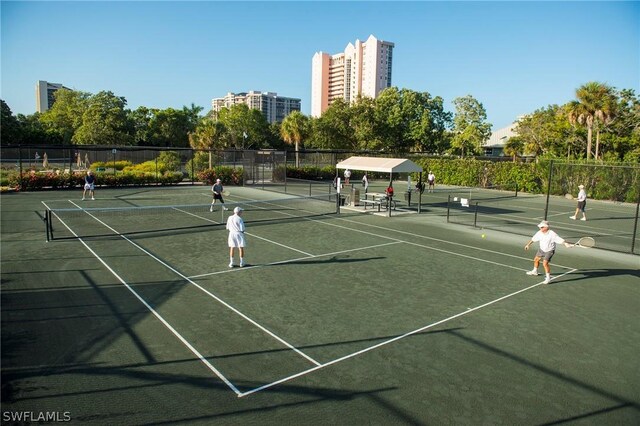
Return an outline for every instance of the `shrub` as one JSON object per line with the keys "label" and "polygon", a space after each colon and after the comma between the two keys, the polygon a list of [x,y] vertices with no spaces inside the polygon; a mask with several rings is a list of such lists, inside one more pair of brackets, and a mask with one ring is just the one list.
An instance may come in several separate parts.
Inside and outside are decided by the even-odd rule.
{"label": "shrub", "polygon": [[197,179],[202,182],[211,185],[219,178],[225,184],[238,185],[242,185],[243,181],[243,173],[242,169],[237,169],[226,166],[218,166],[211,169],[206,169],[198,173],[197,174]]}

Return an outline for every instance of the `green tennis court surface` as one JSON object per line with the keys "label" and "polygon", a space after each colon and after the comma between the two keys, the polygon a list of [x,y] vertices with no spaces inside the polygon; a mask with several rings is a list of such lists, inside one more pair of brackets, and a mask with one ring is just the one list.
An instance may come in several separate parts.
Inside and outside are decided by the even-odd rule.
{"label": "green tennis court surface", "polygon": [[[559,248],[552,262],[552,285],[541,285],[544,276],[528,277],[533,252],[522,250],[529,236],[446,223],[445,216],[429,214],[388,217],[311,207],[312,199],[298,206],[296,197],[245,188],[232,188],[227,205],[255,206],[255,220],[247,220],[247,267],[229,269],[224,225],[228,211],[172,208],[171,215],[157,214],[156,206],[207,206],[212,196],[206,187],[99,190],[95,201],[80,201],[77,193],[64,191],[2,195],[2,355],[3,423],[24,413],[67,413],[73,422],[92,424],[558,424],[637,424],[640,420],[640,334],[637,313],[640,309],[639,257],[595,249]],[[45,242],[44,206],[82,211],[80,215],[58,216],[54,231],[63,237],[86,236]]]}

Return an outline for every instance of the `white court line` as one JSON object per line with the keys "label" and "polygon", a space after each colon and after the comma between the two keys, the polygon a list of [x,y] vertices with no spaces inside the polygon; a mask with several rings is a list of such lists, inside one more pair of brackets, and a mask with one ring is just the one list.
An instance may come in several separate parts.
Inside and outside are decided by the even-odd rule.
{"label": "white court line", "polygon": [[[267,384],[239,394],[238,397],[244,397],[252,394],[272,387],[321,369],[365,353],[423,331],[473,312],[501,301],[537,287],[544,284],[541,282],[501,297],[451,316],[436,322],[412,331],[361,350],[344,356],[323,364],[311,368]],[[576,271],[577,269],[573,269],[553,278],[556,279]]]}
{"label": "white court line", "polygon": [[115,276],[117,280],[121,282],[162,324],[175,336],[208,368],[238,395],[240,395],[240,391],[218,370],[194,347],[175,329],[150,305],[123,279],[91,248],[60,218],[57,219],[84,245],[87,250]]}
{"label": "white court line", "polygon": [[[266,328],[218,297],[214,294],[193,281],[176,269],[160,259],[124,235],[119,234],[116,230],[89,212],[85,211],[86,215],[87,214],[107,228],[149,256],[153,259],[185,280],[232,311],[240,316],[244,319],[275,339],[287,347],[314,364],[319,365],[319,362],[312,358]],[[82,208],[70,200],[70,202],[80,209]]]}
{"label": "white court line", "polygon": [[219,271],[191,276],[187,278],[198,278],[236,271],[253,269],[268,266],[299,262],[299,261],[330,256],[351,252],[371,249],[374,248],[403,243],[401,240],[392,242],[357,248],[315,255],[311,255],[299,258],[280,261],[276,261],[260,265],[245,267],[239,269]]}
{"label": "white court line", "polygon": [[[523,260],[531,260],[531,258],[502,252],[464,244],[427,236],[414,234],[410,232],[384,227],[377,225],[369,224],[355,221],[348,219],[338,218],[340,220],[359,225],[380,229],[389,232],[408,235],[412,237],[424,239],[461,247],[463,247],[480,251]],[[441,249],[437,249],[429,246],[423,246],[426,248],[447,253],[457,256],[465,257],[498,265],[513,268],[509,265],[503,264],[463,255],[458,253]],[[392,239],[392,237],[387,237],[377,234],[354,229],[347,227],[341,227],[343,228],[371,235]],[[560,267],[566,269],[572,269],[572,267],[561,265],[554,262],[554,266]],[[401,240],[396,240],[411,244],[410,242]],[[520,269],[523,270],[530,270],[528,269]],[[336,226],[340,225],[330,224]]]}
{"label": "white court line", "polygon": [[[246,232],[246,235],[254,237],[288,249],[294,251],[298,252],[307,256],[314,256],[311,254],[303,251],[290,246],[285,245],[254,234]],[[175,210],[215,224],[221,224],[223,223],[208,218],[179,208],[175,208]]]}

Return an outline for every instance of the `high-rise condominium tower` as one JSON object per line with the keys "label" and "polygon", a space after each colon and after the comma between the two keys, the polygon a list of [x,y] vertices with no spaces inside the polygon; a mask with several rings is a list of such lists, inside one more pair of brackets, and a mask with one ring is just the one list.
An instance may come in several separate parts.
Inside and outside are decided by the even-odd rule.
{"label": "high-rise condominium tower", "polygon": [[264,117],[269,123],[280,122],[291,112],[301,110],[301,99],[278,96],[277,93],[271,92],[249,91],[251,92],[233,93],[228,93],[224,98],[214,98],[212,101],[212,108],[214,112],[218,112],[223,108],[228,108],[233,105],[242,103],[247,104],[250,108],[260,110]]}
{"label": "high-rise condominium tower", "polygon": [[390,42],[378,40],[372,34],[364,43],[356,39],[355,46],[349,42],[344,52],[332,55],[322,52],[315,53],[312,60],[312,96],[311,115],[317,117],[321,115],[335,99],[342,99],[349,103],[354,102],[359,95],[374,98],[384,89],[391,86],[392,76],[392,60],[394,44]]}
{"label": "high-rise condominium tower", "polygon": [[69,89],[61,84],[44,81],[41,80],[37,82],[35,89],[36,97],[36,111],[41,113],[46,111],[50,109],[55,101],[54,93],[58,90],[62,88]]}

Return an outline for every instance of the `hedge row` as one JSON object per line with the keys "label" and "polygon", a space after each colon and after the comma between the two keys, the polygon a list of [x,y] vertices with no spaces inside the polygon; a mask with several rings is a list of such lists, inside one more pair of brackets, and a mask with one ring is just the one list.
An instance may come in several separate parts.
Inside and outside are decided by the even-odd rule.
{"label": "hedge row", "polygon": [[[63,189],[81,188],[84,184],[84,174],[72,173],[56,173],[52,172],[44,173],[26,172],[21,175],[17,173],[10,175],[8,180],[9,186],[15,189],[32,190],[39,190],[44,188]],[[183,181],[183,174],[180,172],[168,172],[159,176],[149,173],[129,173],[125,172],[116,174],[108,173],[96,173],[96,183],[100,186],[117,187],[135,185],[149,185],[153,184],[170,185],[175,185]]]}

